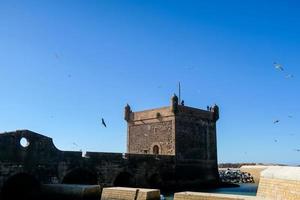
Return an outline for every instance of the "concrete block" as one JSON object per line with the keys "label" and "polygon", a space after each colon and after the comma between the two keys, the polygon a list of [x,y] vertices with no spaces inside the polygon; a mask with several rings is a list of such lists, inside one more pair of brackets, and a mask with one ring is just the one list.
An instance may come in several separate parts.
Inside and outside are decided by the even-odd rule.
{"label": "concrete block", "polygon": [[175,193],[174,198],[174,200],[258,200],[258,198],[256,197],[243,195],[239,195],[221,194],[210,193],[196,192],[182,192],[178,193]]}
{"label": "concrete block", "polygon": [[138,188],[118,187],[111,187],[109,188],[104,188],[102,192],[101,200],[159,200],[160,198],[160,191],[156,189],[148,189]]}

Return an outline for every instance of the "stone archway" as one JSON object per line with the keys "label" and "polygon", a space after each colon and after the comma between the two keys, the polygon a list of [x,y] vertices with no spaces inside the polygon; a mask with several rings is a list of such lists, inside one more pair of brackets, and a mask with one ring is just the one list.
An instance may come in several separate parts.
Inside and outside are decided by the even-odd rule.
{"label": "stone archway", "polygon": [[148,182],[150,186],[150,187],[155,188],[161,188],[162,184],[162,180],[160,174],[156,173],[153,174],[149,177]]}
{"label": "stone archway", "polygon": [[154,145],[152,149],[152,151],[154,155],[158,155],[159,154],[159,150],[160,150],[158,145]]}
{"label": "stone archway", "polygon": [[63,179],[62,183],[65,184],[75,184],[92,185],[97,185],[98,183],[97,175],[89,170],[87,169],[81,168],[77,168],[72,170],[68,173],[67,173]]}
{"label": "stone archway", "polygon": [[158,155],[162,154],[162,149],[160,144],[156,142],[157,143],[153,143],[151,146],[151,154]]}
{"label": "stone archway", "polygon": [[19,173],[9,178],[4,184],[1,191],[1,197],[0,199],[7,200],[15,199],[30,200],[37,200],[39,199],[40,191],[40,184],[39,182],[34,176],[27,173]]}
{"label": "stone archway", "polygon": [[124,186],[122,187],[127,186],[125,187],[133,186],[134,184],[133,178],[131,177],[133,177],[130,173],[126,172],[122,172],[118,174],[114,181],[113,185],[116,186]]}

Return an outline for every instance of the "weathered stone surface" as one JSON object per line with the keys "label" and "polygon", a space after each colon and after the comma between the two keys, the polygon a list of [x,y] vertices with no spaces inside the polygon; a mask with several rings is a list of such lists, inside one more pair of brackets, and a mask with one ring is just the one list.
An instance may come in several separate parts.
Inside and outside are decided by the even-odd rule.
{"label": "weathered stone surface", "polygon": [[265,170],[261,172],[261,176],[258,188],[257,195],[258,196],[270,199],[283,200],[299,200],[300,198],[300,167],[277,166],[273,166],[275,167],[270,167]]}
{"label": "weathered stone surface", "polygon": [[[171,102],[171,106],[136,112],[132,112],[128,105],[125,108],[125,117],[128,124],[127,133],[128,134],[127,147],[128,153],[148,154],[175,155],[179,159],[217,160],[216,137],[216,121],[219,117],[219,109],[216,105],[208,110],[204,110],[176,104],[174,106],[174,96]],[[154,148],[158,147],[159,152],[154,152]],[[174,112],[174,107],[176,107],[176,112]]]}
{"label": "weathered stone surface", "polygon": [[110,188],[104,188],[102,192],[101,200],[160,200],[160,191],[156,189],[151,189],[135,188],[117,187],[114,187]]}
{"label": "weathered stone surface", "polygon": [[175,193],[174,198],[174,200],[260,200],[260,198],[249,196],[239,195],[221,194],[206,193],[198,192],[181,192],[179,193]]}
{"label": "weathered stone surface", "polygon": [[[100,184],[104,186],[125,185],[129,186],[150,187],[165,185],[169,185],[175,184],[175,156],[128,154],[114,153],[105,153],[87,152],[86,157],[82,157],[82,152],[61,151],[55,148],[51,138],[26,130],[0,134],[0,189],[7,180],[15,175],[21,174],[25,173],[35,178],[41,183],[49,184],[50,183],[67,183],[90,184]],[[25,148],[21,146],[19,142],[22,137],[26,137],[31,144]]]}
{"label": "weathered stone surface", "polygon": [[176,104],[173,97],[171,102],[171,106],[136,112],[131,111],[127,121],[128,125],[128,137],[127,135],[128,141],[127,145],[128,153],[143,154],[148,154],[171,155],[175,156],[177,163],[176,168],[177,176],[180,180],[185,179],[190,182],[199,181],[218,182],[217,154],[216,131],[216,121],[219,117],[219,110],[217,106],[215,106],[209,110],[204,110]]}
{"label": "weathered stone surface", "polygon": [[[24,130],[13,132],[0,134],[0,149],[5,149],[5,151],[0,151],[0,189],[11,179],[18,180],[25,176],[19,176],[25,174],[41,183],[45,184],[58,183],[85,184],[100,184],[104,186],[130,186],[160,188],[173,187],[184,185],[197,185],[212,180],[209,176],[214,177],[212,170],[214,164],[207,161],[197,161],[190,163],[180,161],[176,161],[176,156],[160,155],[126,154],[116,153],[105,153],[87,152],[85,157],[82,157],[82,152],[61,151],[55,148],[52,142],[52,139],[30,131]],[[22,147],[19,142],[22,137],[26,137],[31,144],[26,148]],[[196,180],[190,180],[187,175],[196,177],[199,176]]]}
{"label": "weathered stone surface", "polygon": [[41,186],[41,194],[40,199],[45,200],[61,200],[59,199],[68,200],[100,200],[101,198],[102,189],[100,185],[82,185],[62,184],[45,184]]}

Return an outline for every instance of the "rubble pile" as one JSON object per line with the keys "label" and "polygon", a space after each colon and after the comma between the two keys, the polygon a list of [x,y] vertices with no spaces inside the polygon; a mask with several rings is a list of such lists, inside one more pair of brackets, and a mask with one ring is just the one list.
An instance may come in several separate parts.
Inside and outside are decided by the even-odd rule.
{"label": "rubble pile", "polygon": [[221,180],[223,182],[228,182],[237,184],[246,183],[254,183],[254,180],[250,173],[244,172],[242,172],[238,169],[229,169],[225,170],[219,170],[220,181]]}

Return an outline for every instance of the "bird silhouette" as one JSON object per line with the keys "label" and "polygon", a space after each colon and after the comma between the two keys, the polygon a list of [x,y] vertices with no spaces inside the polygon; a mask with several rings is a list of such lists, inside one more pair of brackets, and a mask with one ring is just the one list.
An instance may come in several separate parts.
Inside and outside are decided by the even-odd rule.
{"label": "bird silhouette", "polygon": [[295,151],[300,152],[300,149],[294,149]]}
{"label": "bird silhouette", "polygon": [[79,147],[79,145],[77,145],[74,141],[72,144],[77,147]]}
{"label": "bird silhouette", "polygon": [[60,55],[57,53],[54,54],[54,55],[57,60],[61,59],[60,58]]}
{"label": "bird silhouette", "polygon": [[281,64],[274,62],[273,64],[275,68],[281,71],[285,71],[284,70]]}
{"label": "bird silhouette", "polygon": [[83,152],[82,151],[82,150],[79,145],[74,142],[72,144],[79,149],[79,151]]}
{"label": "bird silhouette", "polygon": [[105,122],[103,118],[100,120],[102,121],[102,125],[105,127],[107,127]]}
{"label": "bird silhouette", "polygon": [[276,120],[272,122],[275,123],[273,124],[279,123],[280,120]]}
{"label": "bird silhouette", "polygon": [[292,78],[295,77],[291,74],[289,74],[284,77],[288,79],[290,78]]}

